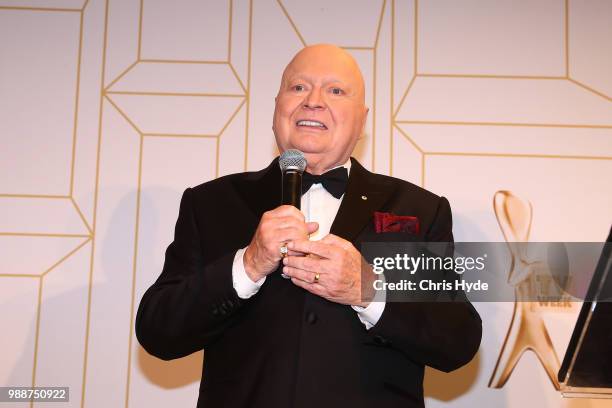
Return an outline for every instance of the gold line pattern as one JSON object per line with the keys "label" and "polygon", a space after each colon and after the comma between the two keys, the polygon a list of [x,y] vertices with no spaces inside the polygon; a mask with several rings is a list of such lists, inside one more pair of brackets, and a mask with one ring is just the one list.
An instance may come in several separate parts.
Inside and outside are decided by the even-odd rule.
{"label": "gold line pattern", "polygon": [[75,248],[68,253],[41,274],[41,278],[45,276],[54,269],[66,260],[84,246],[88,243],[91,242],[91,238],[88,238],[85,240]]}
{"label": "gold line pattern", "polygon": [[568,5],[569,0],[565,0],[564,3],[564,40],[565,62],[565,78],[569,78],[570,74],[569,67],[569,9],[569,3]]}
{"label": "gold line pattern", "polygon": [[215,178],[218,178],[219,176],[219,163],[220,143],[220,139],[221,138],[217,137],[215,143],[215,158],[216,156],[215,163]]}
{"label": "gold line pattern", "polygon": [[424,152],[425,155],[434,156],[464,156],[493,157],[520,158],[556,159],[567,159],[590,160],[612,160],[612,156],[596,156],[574,155],[559,155],[547,154],[509,153],[496,153],[474,152]]}
{"label": "gold line pattern", "polygon": [[137,60],[132,63],[126,68],[114,79],[106,86],[105,90],[109,89],[122,78],[135,66],[138,64],[139,60]]}
{"label": "gold line pattern", "polygon": [[0,194],[0,198],[17,198],[40,199],[68,199],[72,197],[68,195],[56,195],[34,194]]}
{"label": "gold line pattern", "polygon": [[138,134],[143,134],[143,133],[131,120],[116,104],[108,95],[104,95],[104,92],[103,95],[105,98],[118,112],[132,127]]}
{"label": "gold line pattern", "polygon": [[[413,59],[414,57],[413,64],[414,64],[413,69],[414,76],[418,75],[418,62],[417,64],[418,56],[418,0],[414,0],[414,48],[413,53],[414,51]],[[399,111],[399,106],[398,109]]]}
{"label": "gold line pattern", "polygon": [[378,46],[382,23],[387,0],[383,0],[379,16],[378,25],[377,27],[375,41],[373,49],[374,49],[374,52]]}
{"label": "gold line pattern", "polygon": [[193,97],[223,97],[240,98],[244,97],[244,94],[238,94],[216,93],[200,93],[178,92],[159,92],[137,91],[108,91],[104,94],[111,95],[128,95],[151,96],[170,96]]}
{"label": "gold line pattern", "polygon": [[136,277],[138,254],[138,245],[140,218],[141,185],[142,179],[142,167],[143,149],[144,137],[140,134],[140,139],[138,163],[137,190],[134,235],[134,240],[132,274],[131,303],[130,301],[130,320],[128,342],[128,358],[127,375],[125,395],[125,407],[129,407],[129,400],[131,376],[132,353],[134,318],[134,312],[136,285]]}
{"label": "gold line pattern", "polygon": [[421,77],[446,78],[479,78],[502,79],[518,79],[522,80],[526,79],[535,80],[563,80],[567,79],[563,76],[539,76],[517,75],[504,75],[482,74],[442,74],[424,73],[420,73],[416,76]]}
{"label": "gold line pattern", "polygon": [[[104,99],[108,101],[139,135],[139,149],[133,256],[128,362],[125,395],[125,408],[129,405],[132,360],[133,331],[139,232],[142,177],[143,147],[145,137],[192,138],[216,138],[216,152],[215,177],[219,177],[220,159],[220,138],[245,104],[244,171],[248,169],[248,155],[252,61],[253,1],[249,0],[247,74],[246,83],[242,81],[231,61],[234,5],[232,0],[228,0],[229,14],[229,24],[226,61],[141,59],[144,0],[140,0],[138,31],[137,58],[105,87],[105,79],[108,37],[109,1],[104,2],[104,27],[100,86],[93,208],[93,222],[89,224],[74,197],[75,158],[77,149],[81,76],[84,30],[84,13],[90,1],[86,0],[81,9],[41,7],[0,6],[0,10],[80,13],[79,37],[70,168],[70,190],[68,195],[22,194],[0,194],[0,198],[57,199],[69,199],[89,234],[75,234],[32,232],[0,232],[0,236],[25,236],[75,238],[84,238],[81,243],[40,275],[30,274],[0,274],[0,278],[38,278],[38,299],[36,317],[32,377],[32,386],[36,385],[37,364],[44,277],[86,245],[91,244],[89,263],[85,340],[81,397],[81,408],[85,403],[91,311],[91,305],[100,174],[100,152],[103,128]],[[482,74],[418,73],[418,0],[414,0],[414,39],[413,62],[414,73],[398,104],[394,108],[395,18],[395,0],[391,0],[390,11],[391,20],[390,113],[390,140],[389,173],[393,173],[394,128],[421,154],[421,185],[425,186],[426,156],[495,157],[545,159],[612,160],[612,156],[604,156],[469,152],[425,152],[398,124],[420,124],[474,126],[493,126],[612,129],[612,125],[481,122],[397,120],[397,116],[417,77],[446,78],[477,78],[547,80],[566,80],[610,102],[612,98],[604,93],[570,77],[569,0],[564,1],[565,12],[564,21],[565,76],[494,75]],[[202,97],[245,97],[217,135],[143,133],[117,105],[110,97],[115,94],[122,95],[187,96]],[[245,94],[111,91],[109,90],[140,62],[147,63],[200,64],[227,64]],[[371,51],[373,60],[372,170],[375,166],[376,132],[377,67],[378,45],[387,1],[383,0],[373,47],[365,46],[343,46],[348,50]],[[306,42],[281,0],[276,1],[302,44],[306,46]]]}
{"label": "gold line pattern", "polygon": [[34,236],[39,237],[52,237],[73,238],[89,238],[93,235],[83,234],[74,234],[56,233],[34,232],[0,232],[0,236],[26,236],[30,237]]}
{"label": "gold line pattern", "polygon": [[228,44],[227,49],[228,47],[227,56],[227,61],[229,62],[231,61],[232,41],[232,28],[233,6],[233,0],[228,0],[229,6],[229,11],[228,16],[229,14],[228,29]]}
{"label": "gold line pattern", "polygon": [[376,133],[376,96],[376,92],[377,88],[376,86],[377,80],[376,76],[377,72],[377,50],[374,48],[372,57],[373,65],[372,96],[372,140],[371,144],[372,156],[371,161],[372,159],[371,168],[373,172],[375,169],[375,155]]}
{"label": "gold line pattern", "polygon": [[394,125],[394,128],[398,130],[403,137],[416,149],[422,154],[425,153],[422,148],[418,146],[414,140],[400,127],[396,125]]}
{"label": "gold line pattern", "polygon": [[534,123],[521,123],[499,122],[472,122],[450,121],[430,121],[408,120],[396,120],[395,123],[416,124],[454,125],[462,125],[485,126],[500,126],[523,127],[539,127],[562,128],[580,128],[603,129],[608,129],[612,128],[612,125],[597,125],[575,124],[556,124]]}
{"label": "gold line pattern", "polygon": [[253,7],[253,0],[249,0],[249,26],[247,66],[247,79],[246,102],[245,136],[245,145],[244,156],[244,171],[247,171],[248,167],[248,146],[249,138],[248,131],[249,127],[250,111],[250,103],[251,68],[251,58],[252,36],[252,29]]}
{"label": "gold line pattern", "polygon": [[100,171],[100,155],[102,135],[102,125],[104,108],[104,90],[108,35],[109,0],[105,0],[103,41],[102,48],[102,62],[99,87],[98,128],[96,156],[94,197],[93,204],[93,216],[92,227],[94,232],[91,245],[88,284],[87,302],[86,311],[86,326],[84,344],[84,352],[81,395],[81,408],[85,407],[85,397],[87,381],[87,375],[91,311],[92,285],[96,243],[97,219]]}
{"label": "gold line pattern", "polygon": [[228,64],[234,76],[245,94],[247,93],[246,87],[237,73],[235,69],[235,68],[231,62],[228,63]]}
{"label": "gold line pattern", "polygon": [[70,171],[70,182],[69,193],[72,197],[74,189],[74,173],[75,159],[77,140],[77,130],[79,109],[80,89],[80,77],[82,58],[83,32],[83,26],[84,14],[81,10],[80,14],[79,31],[79,39],[77,63],[76,74],[75,99],[74,107],[72,145]]}
{"label": "gold line pattern", "polygon": [[139,15],[138,35],[137,42],[137,61],[141,61],[142,41],[142,36],[143,16],[144,0],[140,0]]}
{"label": "gold line pattern", "polygon": [[391,26],[390,65],[390,102],[389,106],[390,114],[388,119],[390,132],[389,137],[389,175],[393,175],[393,159],[394,137],[393,113],[394,111],[394,78],[395,72],[394,68],[395,60],[394,54],[395,48],[395,0],[391,0],[391,11],[390,22]]}
{"label": "gold line pattern", "polygon": [[415,75],[414,74],[411,80],[403,94],[393,115],[395,119],[396,118],[413,84],[414,83],[417,76]]}
{"label": "gold line pattern", "polygon": [[[286,9],[281,0],[277,0],[277,2],[288,21],[304,47],[308,45],[307,44],[303,36],[302,36],[293,20],[290,16]],[[249,49],[250,51],[250,46]]]}
{"label": "gold line pattern", "polygon": [[18,274],[4,273],[0,273],[0,278],[40,278],[40,275],[34,274]]}
{"label": "gold line pattern", "polygon": [[379,41],[383,18],[386,7],[387,0],[383,0],[380,12],[374,45],[372,52],[373,68],[373,76],[372,85],[373,89],[372,93],[373,97],[372,128],[372,141],[371,146],[372,154],[372,162],[371,167],[373,172],[375,170],[376,136],[376,119],[377,81],[377,49]]}
{"label": "gold line pattern", "polygon": [[[191,63],[217,63],[228,64],[234,76],[244,91],[246,95],[224,94],[165,93],[157,92],[107,92],[104,96],[121,115],[139,133],[140,139],[137,190],[137,197],[135,221],[135,231],[133,261],[129,335],[128,346],[128,360],[125,393],[125,408],[129,406],[132,363],[132,354],[134,314],[138,252],[138,237],[140,221],[140,208],[142,173],[143,145],[145,137],[193,137],[216,138],[216,152],[215,175],[219,175],[219,155],[220,137],[246,102],[247,106],[245,129],[245,170],[247,165],[248,119],[250,102],[249,97],[251,70],[252,13],[252,0],[249,1],[249,34],[247,87],[246,89],[231,63],[231,44],[232,36],[230,27],[228,42],[228,56],[227,61],[188,61],[144,60],[140,59],[136,62]],[[154,95],[163,96],[218,96],[245,97],[225,124],[218,135],[199,135],[143,133],[116,104],[109,96],[113,94]],[[229,19],[230,25],[233,17],[233,6],[230,0],[230,14]],[[123,74],[128,71],[130,67]]]}
{"label": "gold line pattern", "polygon": [[[418,74],[418,66],[417,62],[418,54],[418,0],[414,0],[413,17],[413,68],[413,75],[398,104],[397,107],[394,107],[392,98],[391,109],[391,133],[394,127],[421,153],[421,186],[425,187],[425,157],[422,152],[422,149],[404,132],[396,125],[398,123],[396,118],[407,96],[413,85]],[[393,25],[392,33],[392,42],[395,43],[395,36],[394,27]],[[393,132],[391,134],[391,149],[393,149]],[[391,150],[391,160],[393,156],[393,150]],[[392,167],[390,173],[392,176]],[[393,18],[393,23],[394,25],[394,15]],[[392,47],[392,54],[394,51]]]}
{"label": "gold line pattern", "polygon": [[219,135],[211,134],[180,134],[158,133],[144,133],[142,134],[144,137],[167,138],[217,138],[218,136]]}
{"label": "gold line pattern", "polygon": [[425,188],[425,179],[426,161],[427,155],[423,154],[421,157],[421,184],[420,182],[421,187]]}
{"label": "gold line pattern", "polygon": [[93,231],[91,227],[88,223],[83,214],[81,210],[73,197],[70,197],[70,200],[78,214],[83,223],[91,235],[93,235]]}
{"label": "gold line pattern", "polygon": [[368,51],[372,51],[376,48],[375,47],[365,46],[339,46],[337,47],[342,48],[346,50],[355,50]]}
{"label": "gold line pattern", "polygon": [[92,237],[88,237],[76,247],[69,252],[61,258],[51,266],[45,270],[40,274],[10,274],[12,273],[4,274],[0,274],[0,277],[20,277],[37,278],[41,278],[45,276],[75,253],[81,248],[92,240]]}
{"label": "gold line pattern", "polygon": [[612,98],[611,97],[588,86],[572,78],[568,78],[569,81],[582,88],[594,94],[603,98],[609,102],[612,102]]}
{"label": "gold line pattern", "polygon": [[[39,341],[40,325],[41,307],[42,301],[43,279],[42,277],[39,277],[37,305],[36,321],[35,326],[35,339],[34,344],[33,363],[32,376],[31,380],[32,382],[32,387],[36,387],[36,376],[37,362]],[[33,407],[33,402],[34,401],[30,402],[30,407]]]}
{"label": "gold line pattern", "polygon": [[14,6],[0,6],[0,10],[7,10],[24,11],[28,11],[51,12],[73,12],[80,13],[82,9],[60,8],[36,7]]}
{"label": "gold line pattern", "polygon": [[222,135],[233,120],[236,116],[246,101],[246,99],[243,99],[243,100],[234,111],[227,122],[225,124],[217,135],[219,137],[223,136]]}
{"label": "gold line pattern", "polygon": [[174,60],[162,59],[140,59],[136,62],[153,63],[163,63],[186,64],[228,64],[228,61],[224,60],[180,60],[172,59]]}

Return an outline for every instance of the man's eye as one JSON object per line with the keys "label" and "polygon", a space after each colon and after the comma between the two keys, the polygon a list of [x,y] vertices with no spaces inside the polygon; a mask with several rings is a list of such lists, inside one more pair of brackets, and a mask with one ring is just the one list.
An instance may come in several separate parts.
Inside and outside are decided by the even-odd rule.
{"label": "man's eye", "polygon": [[331,93],[335,95],[341,95],[343,94],[343,90],[340,88],[335,87],[331,89]]}
{"label": "man's eye", "polygon": [[304,86],[302,85],[294,85],[293,88],[295,91],[302,91],[304,90]]}

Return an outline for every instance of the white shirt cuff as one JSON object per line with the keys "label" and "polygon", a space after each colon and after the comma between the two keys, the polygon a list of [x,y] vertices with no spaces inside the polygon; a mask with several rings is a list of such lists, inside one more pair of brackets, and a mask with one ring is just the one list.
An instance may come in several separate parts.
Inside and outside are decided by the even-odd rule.
{"label": "white shirt cuff", "polygon": [[[384,311],[386,303],[386,290],[377,290],[374,297],[367,307],[364,308],[360,306],[351,306],[357,313],[358,319],[364,324],[366,329],[368,330],[372,327],[378,322]],[[384,282],[385,280],[384,275],[380,274],[380,279]]]}
{"label": "white shirt cuff", "polygon": [[262,278],[256,282],[253,282],[246,272],[243,259],[246,247],[236,251],[232,267],[232,274],[233,286],[239,297],[243,299],[247,299],[257,293],[265,281],[266,277]]}

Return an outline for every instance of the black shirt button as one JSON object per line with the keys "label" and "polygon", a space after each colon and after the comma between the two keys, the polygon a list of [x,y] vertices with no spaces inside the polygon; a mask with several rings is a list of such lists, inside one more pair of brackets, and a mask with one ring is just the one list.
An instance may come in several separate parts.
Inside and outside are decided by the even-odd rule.
{"label": "black shirt button", "polygon": [[311,311],[307,313],[306,318],[306,322],[310,324],[315,324],[317,320],[317,315],[313,312]]}
{"label": "black shirt button", "polygon": [[382,346],[387,346],[389,343],[389,341],[383,337],[379,335],[375,335],[373,339],[375,344]]}

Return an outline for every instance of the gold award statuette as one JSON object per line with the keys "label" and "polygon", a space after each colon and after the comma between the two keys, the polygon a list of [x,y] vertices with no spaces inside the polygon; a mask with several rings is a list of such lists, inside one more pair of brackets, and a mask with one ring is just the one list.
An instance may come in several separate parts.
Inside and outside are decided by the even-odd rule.
{"label": "gold award statuette", "polygon": [[496,217],[510,251],[512,260],[507,282],[514,286],[515,300],[512,318],[496,364],[488,384],[489,388],[500,388],[504,386],[524,352],[530,350],[536,355],[544,368],[555,389],[560,390],[557,374],[560,366],[559,360],[541,315],[537,302],[531,301],[536,298],[537,278],[537,270],[547,269],[543,262],[528,260],[526,252],[527,247],[524,243],[528,242],[532,220],[532,207],[530,203],[521,199],[508,191],[497,191],[494,196],[494,209]]}

